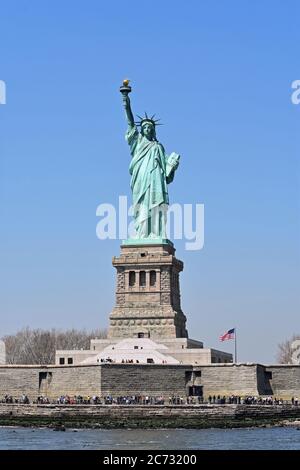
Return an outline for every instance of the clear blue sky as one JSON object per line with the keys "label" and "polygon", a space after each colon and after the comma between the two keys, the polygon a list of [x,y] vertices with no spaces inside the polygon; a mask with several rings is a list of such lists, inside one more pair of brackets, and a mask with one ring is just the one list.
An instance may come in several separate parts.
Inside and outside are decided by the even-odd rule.
{"label": "clear blue sky", "polygon": [[130,196],[128,165],[129,153],[123,136],[126,128],[119,87],[122,78],[131,77],[133,110],[137,113],[157,113],[165,124],[157,132],[167,151],[176,151],[182,155],[180,167],[170,190],[171,203],[205,203],[205,245],[202,251],[186,252],[182,241],[176,243],[178,257],[184,261],[185,269],[181,277],[182,305],[187,317],[190,336],[204,341],[207,346],[233,351],[233,342],[219,343],[218,336],[235,325],[238,329],[239,360],[274,363],[278,343],[300,331],[299,318],[300,308],[299,146],[300,105],[291,104],[291,82],[299,78],[300,9],[298,1],[154,1],[26,1],[6,0],[1,3],[0,56],[0,78],[7,84],[7,104],[0,107],[0,287],[1,336],[27,325],[40,328],[105,327],[114,302],[114,274],[111,258],[119,253],[119,241],[101,241],[96,238],[96,207],[103,202],[116,203],[120,194]]}

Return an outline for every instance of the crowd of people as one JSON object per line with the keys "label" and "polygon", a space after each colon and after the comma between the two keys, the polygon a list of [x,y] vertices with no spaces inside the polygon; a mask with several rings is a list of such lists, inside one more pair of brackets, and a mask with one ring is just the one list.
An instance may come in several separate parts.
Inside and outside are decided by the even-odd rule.
{"label": "crowd of people", "polygon": [[270,396],[247,396],[243,397],[234,395],[228,396],[230,397],[222,396],[210,395],[208,398],[208,404],[236,404],[259,405],[277,405],[290,404],[298,406],[299,400],[297,397],[292,397],[291,400],[284,400],[281,398]]}
{"label": "crowd of people", "polygon": [[22,394],[20,398],[14,398],[13,396],[6,394],[2,400],[0,400],[1,403],[8,403],[12,404],[13,403],[30,404],[30,401],[27,395],[26,394]]}
{"label": "crowd of people", "polygon": [[271,396],[244,396],[244,397],[233,395],[228,396],[210,395],[205,399],[201,396],[182,397],[173,395],[166,398],[162,396],[137,395],[117,396],[108,395],[101,397],[95,395],[91,396],[84,396],[78,395],[72,396],[66,395],[62,395],[55,400],[51,400],[45,396],[38,396],[36,400],[31,401],[26,394],[22,394],[18,399],[10,395],[6,395],[0,401],[0,403],[17,404],[47,404],[70,405],[78,404],[83,405],[134,405],[198,405],[202,404],[209,405],[239,404],[254,405],[288,405],[299,406],[299,401],[298,397],[293,397],[289,400],[285,400]]}

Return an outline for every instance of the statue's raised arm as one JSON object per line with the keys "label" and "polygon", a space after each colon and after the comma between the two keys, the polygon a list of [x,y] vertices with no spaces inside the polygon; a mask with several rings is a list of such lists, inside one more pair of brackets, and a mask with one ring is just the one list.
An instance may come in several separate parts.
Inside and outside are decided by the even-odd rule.
{"label": "statue's raised arm", "polygon": [[127,79],[123,81],[123,85],[120,89],[123,99],[123,104],[125,109],[128,125],[130,127],[134,127],[134,119],[133,114],[131,108],[130,99],[128,95],[131,91],[131,87],[129,85],[129,79],[128,81]]}

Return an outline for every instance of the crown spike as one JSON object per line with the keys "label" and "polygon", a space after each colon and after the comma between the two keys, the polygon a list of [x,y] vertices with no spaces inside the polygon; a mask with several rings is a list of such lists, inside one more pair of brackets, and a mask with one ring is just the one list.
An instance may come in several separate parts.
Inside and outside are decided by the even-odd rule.
{"label": "crown spike", "polygon": [[146,111],[145,112],[145,116],[143,117],[139,115],[136,115],[139,120],[140,121],[135,121],[135,124],[139,126],[142,126],[143,122],[147,121],[152,123],[154,126],[157,125],[163,125],[158,123],[161,119],[154,119],[156,115],[157,114],[153,114],[151,118],[148,115]]}

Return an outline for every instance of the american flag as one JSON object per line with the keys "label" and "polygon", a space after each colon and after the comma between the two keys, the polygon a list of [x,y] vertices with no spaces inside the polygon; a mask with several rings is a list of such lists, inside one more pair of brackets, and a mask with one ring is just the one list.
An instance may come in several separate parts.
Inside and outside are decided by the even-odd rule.
{"label": "american flag", "polygon": [[235,338],[235,328],[229,330],[228,331],[219,337],[220,341],[223,341],[233,339]]}

